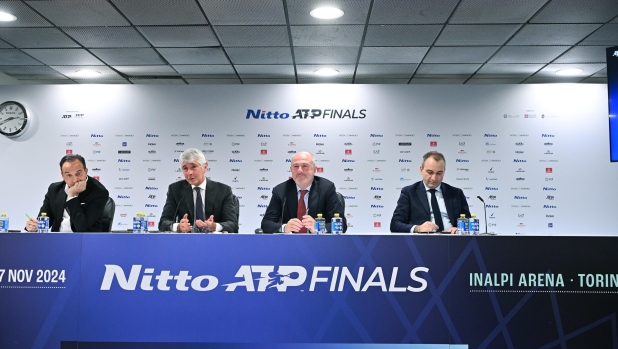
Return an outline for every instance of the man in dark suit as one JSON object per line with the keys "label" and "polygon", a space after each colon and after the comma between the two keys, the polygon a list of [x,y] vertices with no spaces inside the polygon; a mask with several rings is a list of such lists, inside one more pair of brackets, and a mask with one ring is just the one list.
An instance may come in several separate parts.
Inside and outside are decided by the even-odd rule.
{"label": "man in dark suit", "polygon": [[264,233],[293,233],[314,233],[315,219],[320,212],[325,219],[327,230],[331,231],[331,220],[335,213],[339,213],[343,221],[344,233],[347,229],[346,219],[343,215],[343,208],[337,196],[335,185],[327,179],[315,176],[316,168],[314,156],[307,152],[298,152],[291,158],[291,168],[292,178],[276,186],[272,192],[272,197],[261,223],[261,227]]}
{"label": "man in dark suit", "polygon": [[[61,174],[63,181],[52,183],[49,187],[38,216],[44,211],[50,219],[50,227],[52,232],[99,232],[103,231],[102,220],[103,212],[109,196],[108,190],[97,180],[87,175],[88,171],[83,156],[70,154],[63,157],[60,162]],[[37,218],[32,218],[26,222],[26,231],[37,232]]]}
{"label": "man in dark suit", "polygon": [[445,174],[445,159],[442,153],[434,151],[424,154],[420,171],[423,180],[403,188],[390,224],[391,232],[408,232],[419,233],[440,232],[456,234],[457,230],[456,223],[461,213],[470,218],[469,206],[462,190],[442,182]]}
{"label": "man in dark suit", "polygon": [[235,202],[231,188],[227,185],[211,180],[207,180],[205,175],[208,165],[202,152],[195,148],[191,148],[184,151],[180,157],[181,168],[186,180],[177,182],[169,185],[166,202],[159,223],[159,231],[171,231],[185,233],[189,232],[200,233],[217,232],[238,233],[238,216],[236,212]]}

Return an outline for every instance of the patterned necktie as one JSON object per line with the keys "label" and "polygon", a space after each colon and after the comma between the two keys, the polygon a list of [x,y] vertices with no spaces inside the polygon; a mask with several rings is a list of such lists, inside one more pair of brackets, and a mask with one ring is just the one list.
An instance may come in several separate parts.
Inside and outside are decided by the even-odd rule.
{"label": "patterned necktie", "polygon": [[437,199],[436,194],[435,195],[436,190],[434,189],[430,189],[431,197],[431,205],[434,217],[435,224],[439,226],[439,230],[437,231],[442,232],[444,229],[444,225],[442,219],[441,213]]}
{"label": "patterned necktie", "polygon": [[[297,208],[297,218],[302,221],[304,215],[306,215],[307,211],[305,203],[304,198],[308,190],[301,190],[300,193],[300,197]],[[307,233],[307,231],[306,227],[302,227],[299,231],[298,233]]]}
{"label": "patterned necktie", "polygon": [[[202,200],[201,192],[201,188],[199,187],[195,187],[194,189],[196,193],[195,210],[196,216],[195,214],[196,220],[198,220],[205,221],[204,212],[204,208]],[[198,231],[203,231],[203,229],[198,229]]]}

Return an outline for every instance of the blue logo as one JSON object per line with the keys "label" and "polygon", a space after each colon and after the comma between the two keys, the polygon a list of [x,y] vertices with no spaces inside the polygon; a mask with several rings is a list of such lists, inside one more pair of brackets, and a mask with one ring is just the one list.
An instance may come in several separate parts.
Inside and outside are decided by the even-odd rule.
{"label": "blue logo", "polygon": [[440,135],[438,134],[427,134],[427,137],[440,137]]}
{"label": "blue logo", "polygon": [[271,137],[270,135],[266,134],[258,134],[257,137],[260,138],[267,137]]}
{"label": "blue logo", "polygon": [[150,208],[157,208],[158,206],[159,205],[149,204],[145,204],[145,207]]}
{"label": "blue logo", "polygon": [[402,162],[406,162],[411,163],[412,161],[411,160],[403,159],[399,159],[400,164]]}
{"label": "blue logo", "polygon": [[146,134],[146,137],[149,138],[156,138],[160,136],[156,134],[155,134]]}
{"label": "blue logo", "polygon": [[551,205],[543,205],[543,208],[554,209],[558,207]]}
{"label": "blue logo", "polygon": [[122,159],[118,159],[118,162],[121,163],[127,163],[132,161],[130,160]]}
{"label": "blue logo", "polygon": [[147,187],[149,186],[145,187],[145,190],[158,190],[158,188],[156,187]]}
{"label": "blue logo", "polygon": [[91,137],[94,138],[102,138],[103,136],[104,135],[96,134],[91,134]]}
{"label": "blue logo", "polygon": [[344,196],[342,197],[346,200],[351,200],[356,198],[353,196]]}
{"label": "blue logo", "polygon": [[215,136],[212,134],[201,134],[201,137],[204,138],[212,138]]}
{"label": "blue logo", "polygon": [[514,161],[512,162],[519,163],[524,163],[528,161],[521,159],[514,159]]}
{"label": "blue logo", "polygon": [[269,205],[262,204],[258,204],[258,206],[256,207],[261,208],[267,208],[268,206]]}
{"label": "blue logo", "polygon": [[243,161],[239,159],[238,159],[230,159],[229,162],[234,162],[239,163]]}
{"label": "blue logo", "polygon": [[117,198],[120,199],[130,199],[130,196],[122,195],[118,195]]}
{"label": "blue logo", "polygon": [[485,190],[497,191],[498,189],[499,188],[493,187],[485,187]]}
{"label": "blue logo", "polygon": [[346,159],[342,159],[342,162],[352,163],[356,161],[354,160]]}
{"label": "blue logo", "polygon": [[289,113],[281,113],[277,111],[273,112],[259,109],[255,110],[247,109],[246,119],[254,118],[255,119],[286,119],[290,117]]}
{"label": "blue logo", "polygon": [[529,199],[525,196],[514,196],[514,199],[517,200],[526,200]]}
{"label": "blue logo", "polygon": [[456,162],[465,162],[463,163],[471,162],[469,160],[461,159],[456,159]]}
{"label": "blue logo", "polygon": [[373,205],[372,203],[371,208],[384,208],[384,206],[382,205]]}
{"label": "blue logo", "polygon": [[484,137],[497,137],[497,135],[495,134],[484,134]]}
{"label": "blue logo", "polygon": [[550,134],[542,134],[542,138],[554,138],[555,136],[556,135]]}
{"label": "blue logo", "polygon": [[548,187],[543,187],[543,191],[556,191],[556,188]]}
{"label": "blue logo", "polygon": [[379,187],[371,187],[371,190],[374,191],[380,191],[384,190],[383,188]]}
{"label": "blue logo", "polygon": [[384,136],[381,134],[370,134],[370,137],[377,137],[379,138]]}
{"label": "blue logo", "polygon": [[257,190],[263,190],[270,191],[271,189],[272,188],[264,187],[258,187]]}
{"label": "blue logo", "polygon": [[326,135],[322,134],[314,134],[314,137],[321,138],[327,137]]}
{"label": "blue logo", "polygon": [[499,206],[497,205],[486,204],[486,206],[485,204],[486,208],[499,208]]}

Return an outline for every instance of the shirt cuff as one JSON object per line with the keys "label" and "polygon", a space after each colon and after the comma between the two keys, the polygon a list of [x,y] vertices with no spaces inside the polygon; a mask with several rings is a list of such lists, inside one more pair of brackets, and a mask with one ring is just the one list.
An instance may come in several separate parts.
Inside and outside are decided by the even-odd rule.
{"label": "shirt cuff", "polygon": [[285,232],[285,228],[286,224],[282,224],[281,228],[280,226],[279,232],[283,233]]}
{"label": "shirt cuff", "polygon": [[223,231],[223,228],[221,224],[217,223],[214,224],[216,224],[216,228],[215,232],[219,232]]}
{"label": "shirt cuff", "polygon": [[172,232],[177,232],[177,230],[179,223],[173,223],[171,229]]}
{"label": "shirt cuff", "polygon": [[413,225],[410,231],[412,233],[414,233],[414,228],[415,230],[416,225]]}

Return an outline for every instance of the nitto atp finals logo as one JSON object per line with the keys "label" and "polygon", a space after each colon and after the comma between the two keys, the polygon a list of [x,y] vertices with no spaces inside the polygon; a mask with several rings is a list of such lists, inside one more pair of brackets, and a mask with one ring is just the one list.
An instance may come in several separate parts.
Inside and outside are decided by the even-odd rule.
{"label": "nitto atp finals logo", "polygon": [[[342,119],[346,118],[355,119],[364,119],[366,116],[366,109],[362,109],[358,111],[354,109],[350,110],[351,109],[342,110],[344,109],[297,109],[294,115],[292,115],[292,119],[313,119],[317,118],[326,119]],[[261,109],[247,109],[246,119],[289,119],[291,113],[278,111],[269,111]]]}

